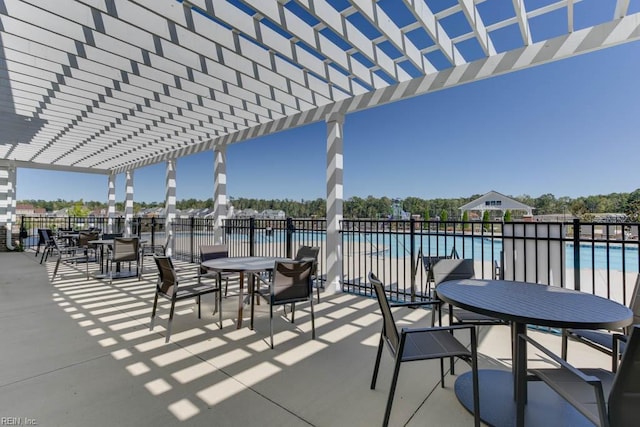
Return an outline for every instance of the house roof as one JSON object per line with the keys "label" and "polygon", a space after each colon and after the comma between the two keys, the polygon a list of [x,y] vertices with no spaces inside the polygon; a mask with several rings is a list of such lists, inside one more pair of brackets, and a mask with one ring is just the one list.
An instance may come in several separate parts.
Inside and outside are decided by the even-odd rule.
{"label": "house roof", "polygon": [[543,2],[476,0],[447,1],[439,0],[316,0],[312,2],[296,0],[103,0],[7,0],[0,2],[0,90],[2,94],[0,109],[0,162],[9,161],[18,166],[100,173],[117,173],[322,120],[334,114],[344,114],[639,39],[640,13],[629,10],[629,0],[608,1],[609,8],[598,2],[551,0]]}
{"label": "house roof", "polygon": [[480,211],[497,210],[503,211],[510,210],[523,210],[531,215],[534,208],[495,191],[489,191],[489,192],[478,198],[458,208],[462,211],[467,211],[476,210]]}

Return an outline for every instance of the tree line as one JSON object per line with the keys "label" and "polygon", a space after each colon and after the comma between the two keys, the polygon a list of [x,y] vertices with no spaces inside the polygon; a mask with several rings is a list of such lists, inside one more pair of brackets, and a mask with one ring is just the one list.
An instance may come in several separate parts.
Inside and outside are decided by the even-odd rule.
{"label": "tree line", "polygon": [[[598,213],[625,213],[630,221],[640,221],[640,188],[630,193],[613,193],[606,195],[594,195],[575,198],[563,197],[556,198],[553,194],[544,194],[538,197],[532,197],[527,195],[508,196],[534,208],[535,215],[554,214],[570,214],[585,220]],[[425,199],[410,197],[401,200],[384,197],[352,197],[344,201],[343,210],[343,218],[386,218],[392,215],[394,202],[397,202],[403,211],[427,219],[444,216],[449,219],[461,219],[459,207],[480,197],[480,193],[468,197]],[[259,211],[270,209],[284,211],[289,218],[320,218],[326,216],[326,200],[321,198],[297,201],[288,199],[278,200],[269,200],[250,198],[230,198],[230,202],[236,211],[250,208]],[[80,206],[89,211],[106,209],[107,203],[95,201],[68,201],[60,199],[55,201],[33,200],[23,200],[18,203],[32,205],[37,208],[45,208],[48,212],[72,207],[75,211]],[[199,200],[194,198],[177,201],[176,206],[179,210],[213,208],[213,199]],[[134,212],[137,213],[145,209],[164,207],[164,202],[134,202]],[[124,202],[116,203],[116,210],[124,211]]]}

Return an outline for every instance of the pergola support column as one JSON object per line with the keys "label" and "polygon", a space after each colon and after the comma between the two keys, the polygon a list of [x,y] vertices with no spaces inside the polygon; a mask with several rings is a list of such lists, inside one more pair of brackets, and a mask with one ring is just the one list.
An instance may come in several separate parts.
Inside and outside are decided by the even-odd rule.
{"label": "pergola support column", "polygon": [[[176,216],[176,162],[174,158],[166,161],[165,190],[165,232],[168,237],[173,237],[173,222]],[[169,245],[166,249],[166,256],[172,256],[172,245]],[[170,242],[174,242],[172,238]]]}
{"label": "pergola support column", "polygon": [[331,291],[342,291],[342,254],[340,229],[343,213],[343,134],[344,114],[333,114],[327,118],[327,211],[326,215],[327,227],[326,250],[327,262],[327,289]]}
{"label": "pergola support column", "polygon": [[6,238],[5,242],[7,249],[12,250],[14,249],[12,239],[12,231],[14,220],[16,205],[15,187],[17,175],[15,166],[9,164],[8,166],[0,165],[0,232],[3,225],[5,228]]}
{"label": "pergola support column", "polygon": [[125,222],[126,226],[125,233],[126,236],[131,236],[132,232],[133,210],[133,197],[134,193],[133,178],[133,172],[134,171],[130,170],[125,172],[126,178],[126,183],[125,206]]}
{"label": "pergola support column", "polygon": [[110,173],[108,179],[108,196],[107,219],[107,233],[114,233],[113,226],[115,216],[116,198],[115,184],[116,185],[116,173]]}
{"label": "pergola support column", "polygon": [[215,242],[221,244],[223,241],[223,229],[224,221],[227,217],[227,193],[226,158],[226,146],[218,146],[214,151],[214,209],[215,231]]}

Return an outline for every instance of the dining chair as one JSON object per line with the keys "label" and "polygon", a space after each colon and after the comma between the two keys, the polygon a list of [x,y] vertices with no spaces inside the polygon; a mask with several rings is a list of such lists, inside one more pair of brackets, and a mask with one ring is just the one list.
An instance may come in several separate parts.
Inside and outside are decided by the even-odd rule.
{"label": "dining chair", "polygon": [[140,275],[144,274],[144,263],[145,257],[162,256],[166,256],[168,253],[167,249],[168,249],[171,243],[172,238],[171,234],[167,232],[165,240],[163,244],[154,244],[156,245],[147,244],[141,245],[140,252]]}
{"label": "dining chair", "polygon": [[131,262],[136,262],[136,275],[140,281],[140,270],[139,239],[136,237],[124,238],[126,237],[118,237],[114,239],[114,243],[107,263],[110,264],[109,273],[110,284],[113,284],[114,264],[120,264],[124,262],[129,262],[129,271],[131,268]]}
{"label": "dining chair", "polygon": [[[51,229],[38,229],[39,238],[37,251],[39,249],[42,241],[43,246],[43,250],[40,261],[40,264],[47,260],[49,255],[55,250],[55,245],[53,239],[54,236]],[[65,246],[59,240],[58,245]]]}
{"label": "dining chair", "polygon": [[[474,426],[480,426],[478,369],[477,360],[477,341],[475,328],[471,325],[460,325],[423,328],[404,328],[399,332],[391,310],[396,305],[391,305],[388,300],[382,283],[373,272],[369,272],[369,280],[374,288],[382,315],[383,321],[371,385],[371,390],[375,389],[383,349],[386,345],[394,359],[394,369],[382,426],[388,426],[401,363],[405,362],[440,359],[440,379],[441,387],[445,387],[444,372],[444,359],[456,357],[465,361],[471,365],[472,372],[474,411]],[[470,330],[470,350],[455,338],[452,331],[463,329]]]}
{"label": "dining chair", "polygon": [[91,241],[98,240],[100,236],[99,232],[95,231],[83,231],[78,234],[78,242],[77,246],[86,252],[89,257],[91,256],[91,252],[93,252],[93,257],[96,261],[98,260],[97,245],[94,243],[90,243]]}
{"label": "dining chair", "polygon": [[[216,259],[228,257],[228,247],[224,243],[219,245],[202,245],[199,247],[200,255],[200,262]],[[200,266],[198,273],[199,280],[205,277],[213,278],[218,281],[223,279],[225,280],[224,297],[226,298],[228,289],[229,279],[232,278],[239,278],[239,273],[225,273],[211,272],[204,267]]]}
{"label": "dining chair", "polygon": [[[625,350],[628,332],[628,328],[624,328],[616,331],[602,330],[570,329],[563,329],[562,333],[561,356],[566,361],[568,354],[568,340],[570,339],[587,345],[610,356],[611,356],[612,366],[611,371],[616,372],[620,358]],[[640,275],[638,273],[629,306],[633,313],[633,324],[640,324]]]}
{"label": "dining chair", "polygon": [[[254,287],[251,292],[263,297],[269,302],[270,308],[270,345],[273,350],[274,346],[273,333],[273,315],[274,307],[280,305],[291,304],[291,323],[295,323],[295,303],[309,301],[310,307],[312,334],[312,339],[315,339],[315,318],[313,304],[313,291],[311,278],[314,264],[313,260],[306,260],[298,261],[292,260],[290,261],[276,261],[274,267],[271,281],[268,283],[270,288],[266,291],[261,290],[259,286]],[[251,302],[251,324],[253,324],[254,314],[254,295],[252,295]],[[264,277],[258,276],[258,280],[265,282]]]}
{"label": "dining chair", "polygon": [[[475,274],[473,259],[440,259],[432,265],[432,269],[434,281],[437,291],[437,286],[444,281],[468,279],[474,278]],[[449,304],[448,306],[449,324],[459,323],[481,325],[487,325],[504,324],[506,323],[502,320],[480,314],[467,310],[458,307],[454,307]]]}
{"label": "dining chair", "polygon": [[[153,256],[158,270],[158,277],[151,317],[150,326],[150,331],[153,331],[159,296],[172,302],[171,303],[166,335],[165,342],[168,343],[170,339],[171,329],[175,308],[176,302],[187,299],[195,298],[198,306],[198,318],[201,319],[201,296],[210,293],[218,293],[214,305],[214,315],[217,310],[219,317],[219,326],[222,330],[221,290],[219,283],[213,284],[207,284],[198,282],[185,285],[179,283],[188,279],[185,277],[179,277],[170,257],[166,256]],[[196,276],[189,279],[195,280]]]}
{"label": "dining chair", "polygon": [[64,246],[57,237],[51,237],[52,247],[51,252],[56,252],[58,256],[51,279],[52,283],[58,272],[60,264],[63,262],[72,262],[76,263],[80,261],[85,263],[86,275],[86,279],[89,280],[89,255],[81,248],[73,246]]}
{"label": "dining chair", "polygon": [[529,369],[530,373],[544,382],[596,426],[634,427],[638,425],[638,409],[640,405],[640,325],[635,325],[630,328],[629,340],[616,373],[601,369],[592,369],[576,368],[531,338],[523,334],[517,338],[532,345],[559,366],[552,368]]}
{"label": "dining chair", "polygon": [[320,251],[320,247],[302,246],[297,250],[296,255],[294,259],[298,261],[307,260],[312,260],[314,264],[312,271],[312,281],[317,291],[317,302],[320,303],[320,288],[321,286],[324,290],[324,286],[317,276],[317,272],[318,258]]}
{"label": "dining chair", "polygon": [[[41,246],[44,246],[43,251],[43,255],[41,258],[41,264],[44,257],[44,250],[45,252],[49,243],[49,236],[53,236],[52,230],[50,229],[39,228],[37,232],[38,232],[38,240],[36,249],[35,253],[35,257],[37,257],[40,251]],[[45,238],[44,232],[45,233],[46,232],[47,237]]]}

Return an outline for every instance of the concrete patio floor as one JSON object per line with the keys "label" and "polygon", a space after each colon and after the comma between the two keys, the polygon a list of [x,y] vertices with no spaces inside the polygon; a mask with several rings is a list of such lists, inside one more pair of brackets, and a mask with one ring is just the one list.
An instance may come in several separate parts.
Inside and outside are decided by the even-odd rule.
{"label": "concrete patio floor", "polygon": [[[154,332],[148,329],[157,272],[147,263],[143,280],[123,279],[113,282],[84,278],[84,266],[61,266],[62,275],[50,282],[54,262],[40,264],[33,252],[0,254],[0,334],[3,349],[0,357],[0,417],[17,417],[24,425],[31,420],[41,426],[139,426],[154,425],[261,426],[375,426],[381,424],[392,372],[392,358],[384,352],[376,391],[369,388],[382,319],[374,299],[348,294],[322,294],[321,303],[315,305],[317,341],[311,340],[309,305],[303,304],[297,309],[295,326],[284,320],[281,307],[274,322],[276,349],[268,348],[268,304],[259,305],[255,330],[235,328],[237,301],[233,284],[223,305],[224,328],[218,328],[217,317],[211,315],[214,295],[203,296],[203,319],[198,319],[189,300],[180,305],[174,320],[170,344],[164,341],[168,304],[163,300]],[[438,361],[427,361],[402,365],[390,423],[394,426],[473,426],[473,418],[458,402],[453,391],[456,376],[446,375],[446,388],[440,388]],[[509,327],[496,326],[480,329],[480,367],[510,369]],[[607,356],[576,343],[570,343],[570,361],[577,366],[610,367]],[[408,326],[427,326],[431,315],[428,310],[401,309],[395,312],[396,320]],[[559,353],[560,338],[554,334],[531,331],[533,337]],[[548,362],[538,354],[529,351],[530,365]],[[468,370],[466,363],[456,363],[457,374]],[[195,265],[183,264],[195,273]]]}

